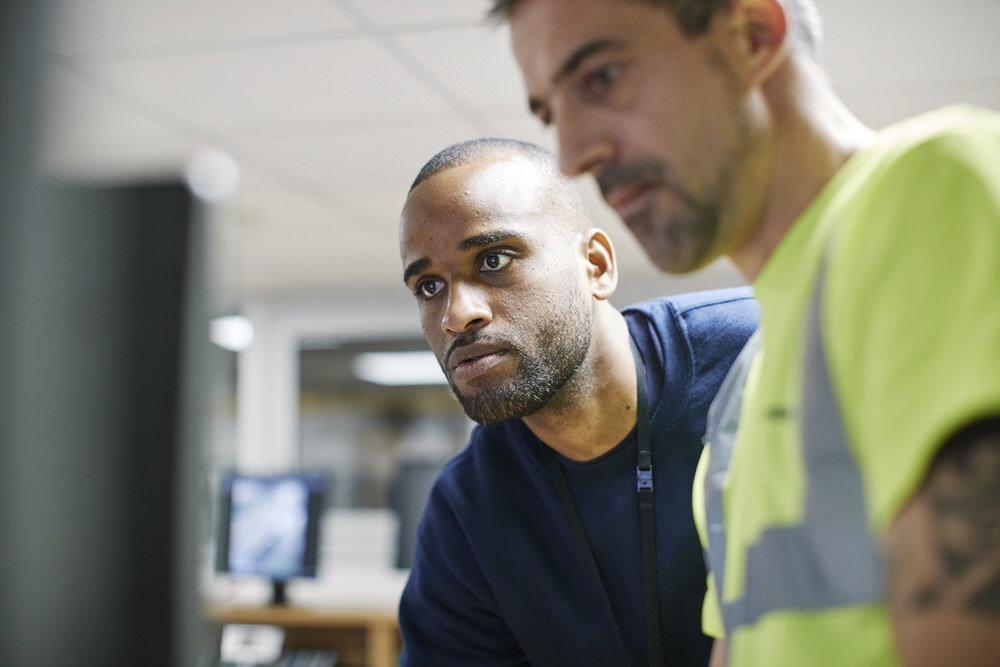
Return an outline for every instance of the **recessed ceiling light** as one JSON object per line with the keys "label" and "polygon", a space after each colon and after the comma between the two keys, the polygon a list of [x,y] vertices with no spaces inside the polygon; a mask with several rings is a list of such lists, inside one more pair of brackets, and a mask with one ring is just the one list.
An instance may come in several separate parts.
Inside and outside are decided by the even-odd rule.
{"label": "recessed ceiling light", "polygon": [[252,344],[254,337],[254,328],[248,317],[238,316],[227,316],[215,318],[210,321],[210,340],[217,345],[226,349],[238,352],[246,349]]}

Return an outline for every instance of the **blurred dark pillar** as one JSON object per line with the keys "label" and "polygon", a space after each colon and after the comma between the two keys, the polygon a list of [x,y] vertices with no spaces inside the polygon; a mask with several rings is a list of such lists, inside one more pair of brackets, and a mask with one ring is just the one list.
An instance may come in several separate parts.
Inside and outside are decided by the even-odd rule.
{"label": "blurred dark pillar", "polygon": [[40,105],[42,52],[51,5],[47,0],[1,0],[0,5],[0,665],[20,665],[22,625],[17,607],[24,588],[19,565],[25,554],[16,544],[23,522],[18,475],[21,461],[17,438],[17,380],[15,368],[18,353],[15,314],[19,310],[22,290],[22,258],[32,176]]}
{"label": "blurred dark pillar", "polygon": [[202,209],[182,182],[82,187],[44,182],[32,166],[43,76],[41,69],[50,4],[40,0],[0,0],[0,440],[0,665],[11,667],[198,666],[199,634],[195,566],[196,459],[201,439],[203,345],[207,346],[207,326],[202,309]]}

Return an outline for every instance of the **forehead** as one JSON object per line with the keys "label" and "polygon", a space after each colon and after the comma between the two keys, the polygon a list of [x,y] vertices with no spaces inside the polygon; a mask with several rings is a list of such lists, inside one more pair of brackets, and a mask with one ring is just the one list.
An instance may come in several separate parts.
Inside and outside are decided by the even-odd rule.
{"label": "forehead", "polygon": [[512,48],[529,88],[547,88],[581,50],[596,44],[636,45],[644,43],[654,47],[669,35],[660,34],[666,28],[669,34],[678,30],[674,17],[668,9],[638,0],[522,0],[516,7],[509,21]]}

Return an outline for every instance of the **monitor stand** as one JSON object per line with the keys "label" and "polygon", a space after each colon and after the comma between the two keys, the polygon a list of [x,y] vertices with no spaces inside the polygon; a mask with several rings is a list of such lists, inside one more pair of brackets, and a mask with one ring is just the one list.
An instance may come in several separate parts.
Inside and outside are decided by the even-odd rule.
{"label": "monitor stand", "polygon": [[273,579],[271,582],[272,584],[272,590],[271,605],[286,605],[288,601],[286,595],[286,581],[284,580]]}

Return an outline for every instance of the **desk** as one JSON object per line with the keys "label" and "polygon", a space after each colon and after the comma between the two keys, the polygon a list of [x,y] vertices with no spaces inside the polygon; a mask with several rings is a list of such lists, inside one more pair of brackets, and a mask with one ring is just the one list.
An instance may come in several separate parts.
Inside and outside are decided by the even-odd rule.
{"label": "desk", "polygon": [[285,629],[285,648],[334,648],[341,654],[337,665],[364,667],[395,667],[401,646],[395,610],[357,609],[290,606],[236,606],[209,602],[205,607],[205,615],[209,620],[222,624],[234,623],[275,625]]}
{"label": "desk", "polygon": [[285,647],[290,648],[336,649],[339,654],[338,667],[395,667],[401,643],[396,614],[398,603],[408,572],[403,570],[353,570],[349,568],[340,568],[317,580],[292,580],[286,589],[289,604],[279,606],[269,605],[270,585],[263,581],[243,581],[222,577],[209,577],[203,584],[203,612],[207,621],[219,624],[259,624],[281,626],[285,631]]}

